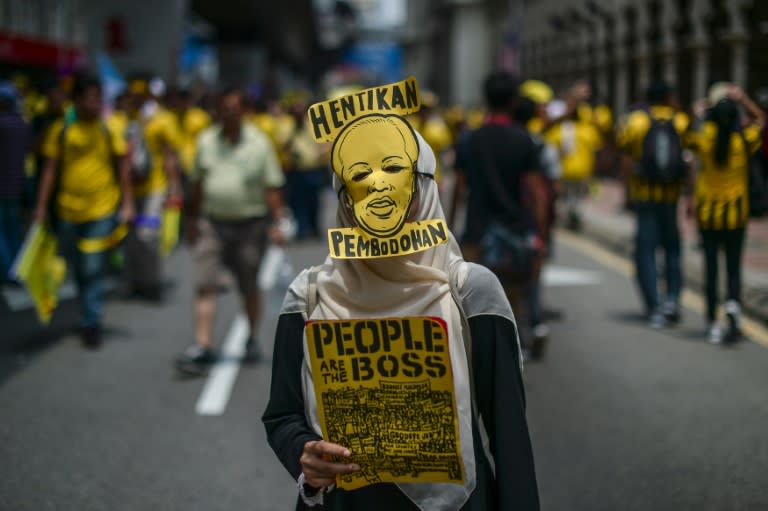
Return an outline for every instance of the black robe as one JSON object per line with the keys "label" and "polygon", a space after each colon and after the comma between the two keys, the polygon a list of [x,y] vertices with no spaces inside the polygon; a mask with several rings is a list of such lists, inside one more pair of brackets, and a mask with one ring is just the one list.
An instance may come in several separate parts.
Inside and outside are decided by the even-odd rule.
{"label": "black robe", "polygon": [[[476,403],[488,435],[491,452],[495,460],[496,476],[494,477],[482,446],[476,422],[472,420],[477,484],[462,511],[527,511],[540,509],[533,456],[525,414],[525,400],[515,323],[499,315],[469,311],[465,307],[472,337],[472,360],[476,391]],[[299,461],[306,441],[322,439],[307,424],[302,387],[303,341],[304,320],[301,313],[284,313],[279,318],[275,341],[270,399],[262,419],[266,428],[270,445],[293,478],[297,480],[302,471]],[[299,497],[296,510],[322,510],[405,511],[418,509],[395,484],[383,483],[349,491],[336,489],[325,495],[324,506],[307,507]],[[483,293],[487,278],[484,282],[471,287],[468,292]],[[492,285],[499,285],[494,276]]]}

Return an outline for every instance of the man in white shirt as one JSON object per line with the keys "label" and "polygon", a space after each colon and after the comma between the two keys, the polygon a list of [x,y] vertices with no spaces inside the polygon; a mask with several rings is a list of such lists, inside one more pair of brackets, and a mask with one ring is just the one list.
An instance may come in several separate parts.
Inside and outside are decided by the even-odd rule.
{"label": "man in white shirt", "polygon": [[219,122],[200,134],[195,164],[191,178],[193,185],[188,226],[188,239],[193,244],[196,267],[195,331],[196,343],[185,351],[176,361],[176,368],[185,374],[196,375],[204,374],[208,367],[216,358],[212,346],[212,328],[216,305],[216,297],[220,284],[220,270],[223,266],[231,272],[238,286],[251,330],[246,346],[246,361],[256,362],[259,358],[258,346],[255,338],[261,303],[261,299],[257,284],[257,276],[265,248],[270,237],[274,242],[282,242],[280,231],[270,226],[284,216],[282,193],[280,189],[284,184],[284,177],[271,142],[265,134],[243,119],[243,92],[237,89],[223,91],[220,100]]}

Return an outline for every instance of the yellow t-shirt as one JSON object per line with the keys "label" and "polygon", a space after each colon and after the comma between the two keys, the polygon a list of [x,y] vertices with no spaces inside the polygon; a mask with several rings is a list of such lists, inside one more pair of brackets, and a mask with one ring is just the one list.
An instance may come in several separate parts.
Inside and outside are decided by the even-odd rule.
{"label": "yellow t-shirt", "polygon": [[451,132],[443,118],[438,115],[432,115],[425,120],[418,129],[435,154],[436,159],[435,180],[439,182],[442,176],[442,161],[441,154],[453,146],[453,141]]}
{"label": "yellow t-shirt", "polygon": [[540,117],[536,116],[531,118],[528,122],[526,127],[529,133],[538,135],[541,134],[544,128],[544,120]]}
{"label": "yellow t-shirt", "polygon": [[289,150],[291,157],[291,168],[300,171],[313,171],[327,167],[329,144],[320,144],[314,141],[309,123],[304,123],[302,127],[298,131],[291,141]]}
{"label": "yellow t-shirt", "polygon": [[76,223],[82,223],[97,220],[114,213],[120,200],[120,191],[114,165],[114,156],[123,156],[126,152],[125,138],[120,134],[119,127],[111,120],[104,124],[99,120],[90,122],[76,121],[67,127],[62,140],[62,131],[65,125],[63,120],[57,120],[47,133],[42,149],[43,155],[48,158],[59,160],[59,187],[57,195],[57,213],[63,220]]}
{"label": "yellow t-shirt", "polygon": [[[643,142],[651,126],[651,119],[645,110],[637,110],[630,113],[620,124],[617,134],[616,140],[618,147],[627,153],[637,163],[641,158]],[[631,175],[629,186],[630,201],[637,202],[672,203],[678,200],[682,191],[682,183],[656,183],[635,175]],[[682,144],[687,146],[688,142],[690,121],[687,115],[681,112],[677,112],[671,107],[660,105],[650,106],[650,115],[659,120],[666,121],[672,119],[676,130],[680,134]]]}
{"label": "yellow t-shirt", "polygon": [[[761,147],[760,128],[756,125],[749,126],[743,130],[743,136],[736,132],[731,135],[730,146],[727,163],[722,167],[718,165],[715,159],[715,149],[717,137],[717,125],[707,120],[699,131],[691,135],[689,145],[697,156],[700,163],[695,189],[698,221],[703,229],[737,229],[745,226],[749,218],[748,170],[750,165],[746,154],[752,155]],[[744,145],[745,139],[747,144],[746,149]]]}
{"label": "yellow t-shirt", "polygon": [[185,111],[183,115],[175,114],[180,127],[182,142],[180,153],[180,160],[182,169],[187,175],[191,174],[193,170],[197,143],[197,138],[200,133],[211,124],[211,118],[205,111],[197,107],[193,107]]}
{"label": "yellow t-shirt", "polygon": [[543,135],[545,141],[557,148],[560,155],[562,170],[562,179],[572,181],[583,181],[592,177],[595,165],[595,154],[602,144],[602,139],[596,127],[589,121],[580,119],[575,121],[566,120],[558,123],[545,131]]}
{"label": "yellow t-shirt", "polygon": [[592,110],[592,121],[601,134],[610,134],[613,130],[613,117],[611,109],[606,105],[601,104],[596,106]]}
{"label": "yellow t-shirt", "polygon": [[144,123],[144,138],[151,161],[151,167],[147,179],[134,185],[134,192],[137,197],[142,197],[148,194],[166,191],[168,185],[165,167],[164,151],[167,146],[174,151],[179,151],[182,146],[182,136],[176,119],[172,113],[166,110],[160,110]]}
{"label": "yellow t-shirt", "polygon": [[289,114],[282,113],[274,118],[274,133],[273,138],[280,163],[283,168],[287,167],[290,163],[289,142],[296,132],[297,128],[295,119]]}

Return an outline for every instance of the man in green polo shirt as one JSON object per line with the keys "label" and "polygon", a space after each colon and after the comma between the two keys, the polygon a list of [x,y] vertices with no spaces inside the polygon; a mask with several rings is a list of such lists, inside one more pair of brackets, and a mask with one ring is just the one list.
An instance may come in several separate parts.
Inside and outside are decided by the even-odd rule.
{"label": "man in green polo shirt", "polygon": [[176,360],[176,367],[183,373],[194,375],[203,374],[215,358],[212,346],[212,328],[219,282],[220,268],[225,267],[232,273],[240,292],[251,330],[246,346],[246,360],[256,362],[259,357],[255,336],[261,303],[257,282],[257,276],[263,253],[269,239],[281,244],[280,230],[272,227],[274,221],[284,216],[281,188],[284,184],[284,176],[271,142],[267,136],[249,123],[243,121],[243,92],[237,89],[228,89],[220,96],[220,122],[203,131],[199,137],[195,165],[191,178],[193,185],[188,224],[188,238],[193,245],[196,267],[195,336],[197,341]]}

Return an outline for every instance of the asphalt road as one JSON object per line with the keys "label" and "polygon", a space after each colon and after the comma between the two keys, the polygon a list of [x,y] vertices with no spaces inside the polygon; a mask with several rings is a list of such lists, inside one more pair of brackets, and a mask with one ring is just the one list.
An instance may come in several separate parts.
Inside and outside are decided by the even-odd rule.
{"label": "asphalt road", "polygon": [[[102,351],[85,352],[70,331],[76,312],[72,303],[64,304],[48,331],[38,328],[30,311],[0,311],[0,510],[291,510],[296,493],[291,479],[268,448],[260,417],[266,404],[270,379],[270,364],[242,368],[230,362],[226,371],[233,379],[231,394],[219,380],[218,395],[224,406],[221,415],[199,415],[199,402],[210,379],[180,379],[171,362],[192,340],[191,288],[192,264],[187,251],[179,250],[168,263],[169,295],[161,306],[112,298],[106,310],[108,337]],[[652,331],[643,324],[633,283],[595,252],[560,242],[545,292],[546,303],[565,312],[563,320],[551,324],[552,333],[544,361],[526,365],[528,408],[543,510],[762,510],[768,507],[768,348],[756,343],[743,343],[729,349],[708,345],[703,339],[703,319],[695,311],[686,311],[683,324],[674,330]],[[231,344],[238,307],[233,294],[221,296],[216,331],[218,342]],[[268,295],[261,337],[269,352],[283,290],[278,287]],[[293,246],[288,255],[296,268],[320,262],[324,249],[319,243]]]}

